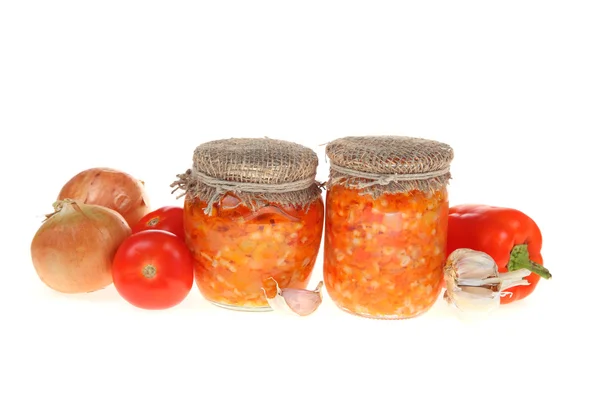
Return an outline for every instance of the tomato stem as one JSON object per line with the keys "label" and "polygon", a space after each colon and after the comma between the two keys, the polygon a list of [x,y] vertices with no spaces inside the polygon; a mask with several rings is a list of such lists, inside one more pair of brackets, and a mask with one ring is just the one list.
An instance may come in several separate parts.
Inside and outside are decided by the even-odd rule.
{"label": "tomato stem", "polygon": [[153,218],[147,222],[147,226],[149,227],[153,227],[153,226],[157,225],[160,220],[158,217],[154,217],[156,218]]}
{"label": "tomato stem", "polygon": [[148,264],[150,265],[146,265],[143,269],[142,272],[145,278],[151,279],[155,277],[157,272],[156,267],[152,266],[154,265]]}
{"label": "tomato stem", "polygon": [[523,268],[528,270],[536,274],[545,279],[553,278],[549,270],[542,265],[531,260],[529,255],[528,246],[527,244],[523,244],[514,246],[511,252],[510,259],[507,267],[508,271],[515,271]]}

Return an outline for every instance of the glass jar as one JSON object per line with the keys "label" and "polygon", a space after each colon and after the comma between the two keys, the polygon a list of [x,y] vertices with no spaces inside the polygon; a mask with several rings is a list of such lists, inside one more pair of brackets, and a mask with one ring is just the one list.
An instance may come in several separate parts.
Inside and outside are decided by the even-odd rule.
{"label": "glass jar", "polygon": [[329,144],[327,150],[331,163],[331,177],[328,183],[324,255],[324,281],[328,294],[338,307],[350,313],[365,317],[383,319],[402,319],[415,317],[427,311],[439,297],[443,280],[443,267],[445,260],[449,206],[446,185],[449,178],[449,164],[453,156],[452,149],[441,143],[422,139],[393,137],[356,137],[340,139]]}
{"label": "glass jar", "polygon": [[[320,247],[324,220],[324,206],[320,189],[315,181],[317,158],[313,151],[297,144],[269,139],[230,139],[223,141],[209,142],[196,148],[194,168],[184,179],[186,191],[184,206],[184,225],[186,241],[194,256],[196,284],[204,297],[215,305],[233,309],[252,311],[270,311],[265,295],[275,291],[275,280],[281,288],[307,288]],[[217,183],[207,175],[218,180],[236,179],[227,183]],[[215,165],[227,159],[227,166]]]}
{"label": "glass jar", "polygon": [[302,208],[270,204],[254,211],[243,205],[238,205],[239,199],[228,194],[221,202],[213,207],[209,216],[204,213],[207,203],[196,199],[187,199],[184,206],[184,224],[188,244],[192,251],[196,262],[196,283],[204,297],[215,304],[226,307],[247,309],[268,308],[263,289],[270,291],[274,288],[274,282],[269,278],[274,278],[280,287],[299,288],[306,288],[311,277],[321,241],[324,212],[321,198],[314,200],[306,211]]}

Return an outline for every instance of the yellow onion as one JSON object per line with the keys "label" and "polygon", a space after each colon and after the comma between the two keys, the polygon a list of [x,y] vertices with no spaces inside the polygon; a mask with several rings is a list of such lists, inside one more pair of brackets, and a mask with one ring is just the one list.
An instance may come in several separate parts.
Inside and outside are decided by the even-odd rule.
{"label": "yellow onion", "polygon": [[104,288],[112,283],[111,267],[113,258],[120,244],[131,235],[131,230],[123,217],[115,211],[105,207],[87,204],[74,200],[68,200],[54,202],[55,212],[47,217],[36,233],[31,244],[31,254],[34,267],[39,277],[48,287],[63,293],[82,293],[95,291]]}
{"label": "yellow onion", "polygon": [[131,228],[144,216],[151,211],[143,182],[124,172],[108,168],[92,168],[83,171],[72,177],[63,187],[58,196],[58,200],[71,199],[78,200],[84,203],[103,206],[116,211],[123,216]]}

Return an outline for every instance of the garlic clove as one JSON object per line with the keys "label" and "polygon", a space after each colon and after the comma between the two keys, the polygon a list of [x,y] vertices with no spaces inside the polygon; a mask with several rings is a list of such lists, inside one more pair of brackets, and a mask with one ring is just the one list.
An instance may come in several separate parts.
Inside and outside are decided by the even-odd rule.
{"label": "garlic clove", "polygon": [[323,285],[321,281],[314,291],[298,289],[284,289],[282,293],[286,303],[293,311],[299,315],[304,316],[310,315],[319,307],[322,302],[322,296],[321,289]]}
{"label": "garlic clove", "polygon": [[285,288],[280,288],[277,282],[274,278],[270,278],[275,282],[276,288],[276,293],[274,297],[269,297],[265,289],[263,288],[267,302],[274,311],[290,315],[307,316],[315,312],[322,302],[323,298],[322,292],[323,282],[321,281],[314,290]]}
{"label": "garlic clove", "polygon": [[525,285],[529,285],[528,281],[523,278],[529,276],[532,272],[526,269],[521,269],[501,274],[500,275],[502,276],[499,290],[502,291],[511,288],[515,286]]}
{"label": "garlic clove", "polygon": [[465,312],[486,313],[493,311],[500,306],[500,298],[506,293],[502,291],[517,286],[530,284],[524,278],[532,272],[525,269],[499,274],[497,265],[491,256],[483,252],[467,249],[457,249],[449,255],[444,268],[444,279],[446,283],[446,290],[443,297],[448,303]]}
{"label": "garlic clove", "polygon": [[452,293],[447,299],[452,304],[458,309],[463,312],[474,313],[480,313],[484,314],[495,310],[500,304],[500,295],[492,290],[482,287],[463,287]]}
{"label": "garlic clove", "polygon": [[465,281],[469,280],[478,281],[489,278],[498,278],[498,269],[494,260],[486,253],[469,249],[457,249],[448,256],[445,269],[447,273],[454,271],[452,276],[456,276],[459,281]]}

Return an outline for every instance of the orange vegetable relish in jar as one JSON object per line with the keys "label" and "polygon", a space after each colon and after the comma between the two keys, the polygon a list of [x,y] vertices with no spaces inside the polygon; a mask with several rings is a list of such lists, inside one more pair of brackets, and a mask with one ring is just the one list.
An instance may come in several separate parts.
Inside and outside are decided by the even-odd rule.
{"label": "orange vegetable relish in jar", "polygon": [[212,302],[222,305],[244,308],[268,307],[262,288],[269,290],[275,289],[272,277],[283,287],[298,288],[306,288],[309,282],[320,246],[323,222],[323,203],[320,198],[314,201],[306,211],[301,208],[270,204],[254,212],[246,206],[240,205],[228,206],[228,204],[238,204],[239,200],[235,197],[227,195],[219,204],[214,206],[210,215],[204,213],[207,203],[197,200],[189,200],[184,203],[184,223],[187,239],[196,261],[196,282],[203,296]]}
{"label": "orange vegetable relish in jar", "polygon": [[329,296],[338,307],[350,313],[365,317],[383,319],[405,319],[420,315],[432,307],[439,296],[443,279],[449,206],[446,185],[449,178],[449,165],[453,157],[452,149],[443,143],[413,138],[386,136],[382,137],[354,137],[339,139],[327,145],[327,154],[331,161],[331,176],[328,186],[325,231],[324,266],[324,281]]}
{"label": "orange vegetable relish in jar", "polygon": [[[196,284],[204,297],[214,304],[222,307],[254,311],[270,310],[264,293],[274,294],[275,280],[281,288],[307,288],[320,247],[324,217],[324,207],[320,189],[314,179],[318,161],[314,151],[297,144],[271,139],[229,139],[205,143],[197,148],[194,157],[194,169],[180,176],[179,186],[187,190],[184,205],[184,227],[187,243],[195,259]],[[219,165],[226,159],[227,165]]]}

